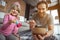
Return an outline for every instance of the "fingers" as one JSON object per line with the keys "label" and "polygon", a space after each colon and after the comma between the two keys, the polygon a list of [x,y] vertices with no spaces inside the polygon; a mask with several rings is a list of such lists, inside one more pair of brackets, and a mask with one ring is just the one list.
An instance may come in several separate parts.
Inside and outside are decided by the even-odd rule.
{"label": "fingers", "polygon": [[33,35],[34,40],[45,40],[43,39],[45,38],[40,35]]}
{"label": "fingers", "polygon": [[40,35],[37,36],[41,39],[43,37]]}
{"label": "fingers", "polygon": [[29,23],[33,24],[37,23],[33,20],[30,20]]}
{"label": "fingers", "polygon": [[40,35],[38,35],[38,38],[41,40],[45,40],[43,39],[45,38]]}
{"label": "fingers", "polygon": [[34,40],[39,40],[36,35],[33,35]]}
{"label": "fingers", "polygon": [[17,21],[15,20],[9,20],[10,23],[15,23]]}
{"label": "fingers", "polygon": [[30,26],[31,31],[34,27],[35,29],[36,22],[34,20],[30,20],[29,22]]}

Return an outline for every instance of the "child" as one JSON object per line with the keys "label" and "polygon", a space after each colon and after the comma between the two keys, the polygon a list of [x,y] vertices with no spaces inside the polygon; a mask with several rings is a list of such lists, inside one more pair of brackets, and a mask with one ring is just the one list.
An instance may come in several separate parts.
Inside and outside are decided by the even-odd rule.
{"label": "child", "polygon": [[20,36],[17,34],[18,32],[19,27],[23,26],[22,25],[18,18],[18,14],[20,13],[20,4],[17,2],[15,2],[12,6],[10,10],[10,13],[9,13],[4,16],[3,25],[3,26],[0,31],[0,34],[2,38],[0,38],[0,40],[20,40]]}

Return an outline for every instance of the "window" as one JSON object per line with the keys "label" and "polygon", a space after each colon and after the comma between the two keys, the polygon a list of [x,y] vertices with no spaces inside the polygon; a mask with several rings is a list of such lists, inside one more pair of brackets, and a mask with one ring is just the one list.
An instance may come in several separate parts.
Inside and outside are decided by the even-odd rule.
{"label": "window", "polygon": [[59,24],[59,18],[57,18],[58,16],[58,12],[56,8],[55,10],[51,10],[51,14],[53,17],[54,24]]}
{"label": "window", "polygon": [[7,3],[3,0],[0,0],[0,5],[5,6],[6,4]]}
{"label": "window", "polygon": [[59,24],[59,20],[58,13],[57,9],[53,10],[48,10],[47,13],[52,15],[53,16],[53,20],[54,24]]}

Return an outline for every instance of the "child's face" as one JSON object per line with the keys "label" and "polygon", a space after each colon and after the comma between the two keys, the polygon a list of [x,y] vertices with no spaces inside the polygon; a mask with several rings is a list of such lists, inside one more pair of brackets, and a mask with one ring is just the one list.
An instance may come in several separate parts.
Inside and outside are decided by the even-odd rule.
{"label": "child's face", "polygon": [[18,11],[16,10],[11,10],[11,14],[15,16],[18,15]]}

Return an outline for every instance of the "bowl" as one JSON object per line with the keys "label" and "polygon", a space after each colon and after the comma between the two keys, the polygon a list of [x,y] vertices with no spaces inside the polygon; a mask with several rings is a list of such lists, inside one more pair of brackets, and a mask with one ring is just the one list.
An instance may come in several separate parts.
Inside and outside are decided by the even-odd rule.
{"label": "bowl", "polygon": [[32,31],[33,34],[42,34],[42,35],[46,34],[47,30],[46,28],[33,28]]}

